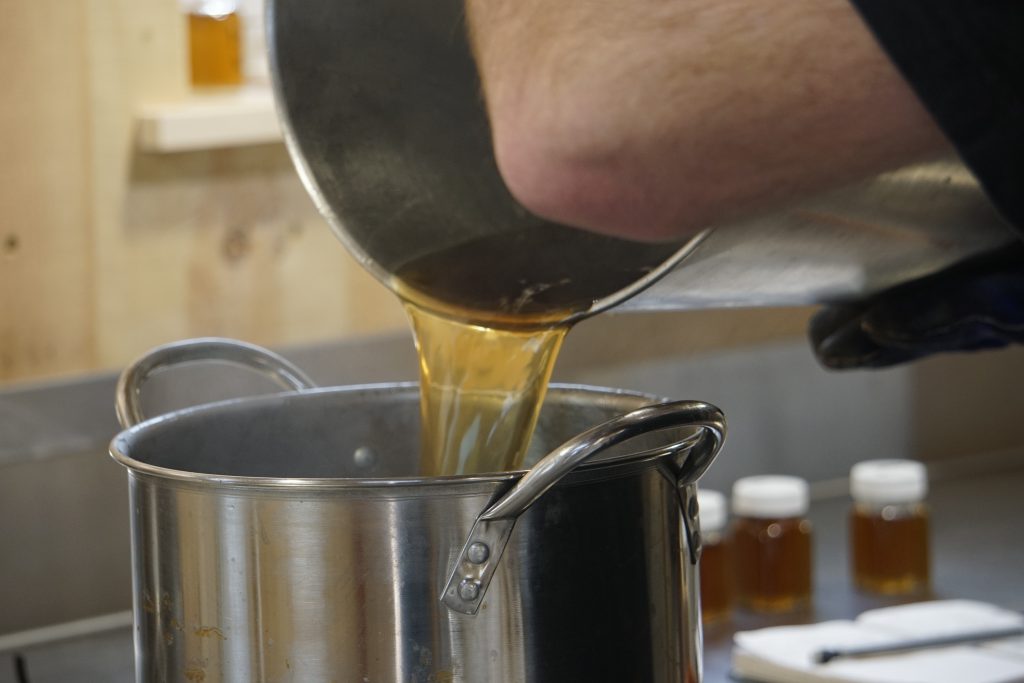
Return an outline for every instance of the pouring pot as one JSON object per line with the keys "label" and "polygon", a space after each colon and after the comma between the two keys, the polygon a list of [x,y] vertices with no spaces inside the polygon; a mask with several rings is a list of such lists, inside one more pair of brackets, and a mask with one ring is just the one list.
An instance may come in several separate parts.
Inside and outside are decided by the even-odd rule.
{"label": "pouring pot", "polygon": [[[532,441],[529,471],[430,478],[418,477],[418,387],[399,384],[316,389],[300,370],[268,351],[236,342],[208,338],[159,347],[124,371],[118,387],[118,415],[127,428],[112,441],[111,455],[128,469],[131,508],[136,670],[138,681],[334,681],[375,683],[620,681],[690,683],[701,679],[697,562],[700,548],[695,483],[721,448],[726,426],[720,410],[699,401],[665,402],[650,396],[605,389],[557,385],[551,388]],[[141,422],[140,393],[147,376],[170,366],[200,360],[223,360],[256,369],[289,388],[290,392],[192,407]]]}
{"label": "pouring pot", "polygon": [[[672,244],[640,244],[553,224],[527,212],[508,192],[497,169],[476,67],[467,42],[462,0],[269,0],[268,44],[275,92],[289,150],[308,191],[342,242],[365,267],[385,284],[438,309],[451,305],[479,321],[526,312],[549,315],[571,311],[570,318],[584,317],[617,305],[632,309],[681,309],[738,306],[794,305],[854,299],[920,277],[1016,240],[967,168],[952,158],[898,170],[740,222],[712,226],[692,239]],[[416,277],[417,265],[443,259],[443,265]]]}

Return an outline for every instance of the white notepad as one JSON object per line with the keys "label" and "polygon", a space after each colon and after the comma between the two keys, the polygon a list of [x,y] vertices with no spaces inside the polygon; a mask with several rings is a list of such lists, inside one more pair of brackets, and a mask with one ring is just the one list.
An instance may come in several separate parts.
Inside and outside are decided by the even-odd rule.
{"label": "white notepad", "polygon": [[1024,683],[1024,638],[1014,638],[969,645],[960,645],[860,658],[841,658],[825,664],[816,664],[815,657],[820,650],[889,644],[895,641],[965,634],[1024,626],[1024,615],[987,604],[961,599],[920,603],[868,611],[853,621],[830,621],[812,625],[778,627],[738,633],[734,636],[733,671],[739,677],[766,683]]}

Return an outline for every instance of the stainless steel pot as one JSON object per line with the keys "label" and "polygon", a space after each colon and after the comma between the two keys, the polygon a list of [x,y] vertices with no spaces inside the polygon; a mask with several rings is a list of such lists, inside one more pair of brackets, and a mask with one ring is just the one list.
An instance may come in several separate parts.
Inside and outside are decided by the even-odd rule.
{"label": "stainless steel pot", "polygon": [[[418,459],[418,392],[407,384],[318,389],[284,359],[258,348],[224,340],[197,340],[158,348],[124,372],[118,390],[118,415],[127,428],[112,441],[111,454],[128,469],[132,518],[137,677],[139,681],[338,682],[691,682],[700,680],[700,634],[696,565],[700,547],[694,482],[716,456],[726,432],[723,416],[715,407],[699,402],[658,402],[654,397],[602,389],[556,385],[550,392],[533,439],[530,471],[427,479],[415,476]],[[226,360],[258,369],[296,391],[194,407],[140,422],[139,392],[147,376],[167,366],[203,359]]]}
{"label": "stainless steel pot", "polygon": [[[433,300],[470,309],[483,321],[510,304],[547,312],[574,311],[581,318],[624,303],[623,310],[789,305],[850,300],[926,275],[1016,239],[968,170],[956,160],[941,160],[896,171],[740,222],[713,226],[687,242],[651,245],[630,242],[550,223],[529,213],[511,197],[498,171],[476,69],[467,41],[463,0],[268,0],[268,41],[275,92],[289,150],[309,193],[341,241],[369,271],[389,287],[408,264],[448,250],[465,258],[446,260],[444,275],[404,285]],[[500,243],[500,248],[467,250],[467,244]],[[487,287],[452,286],[464,282],[487,283]],[[495,297],[487,306],[483,290]]]}

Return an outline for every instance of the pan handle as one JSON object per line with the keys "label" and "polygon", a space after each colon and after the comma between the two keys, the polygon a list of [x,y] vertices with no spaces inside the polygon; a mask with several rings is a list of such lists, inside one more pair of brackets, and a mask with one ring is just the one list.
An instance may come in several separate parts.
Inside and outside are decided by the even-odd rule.
{"label": "pan handle", "polygon": [[127,367],[120,376],[116,390],[116,411],[119,422],[125,428],[132,427],[145,419],[141,409],[140,392],[147,379],[155,373],[173,366],[196,362],[216,361],[229,363],[252,369],[264,375],[284,388],[298,391],[315,388],[315,384],[305,373],[281,356],[258,346],[235,340],[220,338],[198,338],[170,343],[153,349]]}
{"label": "pan handle", "polygon": [[684,486],[700,477],[720,450],[726,434],[725,417],[719,409],[709,404],[695,401],[677,401],[644,407],[609,420],[569,440],[547,455],[519,480],[514,487],[485,509],[478,517],[442,592],[441,601],[455,612],[472,615],[476,613],[503,553],[518,517],[563,477],[587,459],[613,446],[646,433],[665,429],[691,426],[701,428],[697,435],[689,435],[661,449],[672,463],[678,486]]}

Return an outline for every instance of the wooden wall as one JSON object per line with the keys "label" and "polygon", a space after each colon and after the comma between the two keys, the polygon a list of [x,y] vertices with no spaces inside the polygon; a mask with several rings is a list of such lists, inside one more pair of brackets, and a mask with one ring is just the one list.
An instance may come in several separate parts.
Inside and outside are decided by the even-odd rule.
{"label": "wooden wall", "polygon": [[[405,328],[404,316],[393,296],[366,274],[337,242],[302,189],[282,144],[171,154],[144,154],[134,144],[134,114],[141,103],[182,98],[188,95],[185,24],[175,0],[1,0],[0,57],[5,73],[0,125],[0,382],[28,380],[120,367],[153,345],[187,337],[223,334],[270,346],[309,343]],[[770,338],[801,335],[805,314],[775,316],[764,311],[695,314],[698,347],[741,344],[762,339],[749,331],[771,329]]]}
{"label": "wooden wall", "polygon": [[1,0],[0,55],[5,84],[0,98],[0,381],[30,379],[118,367],[154,344],[191,336],[225,334],[268,345],[302,343],[399,328],[405,319],[394,298],[356,265],[329,232],[300,185],[282,144],[167,155],[141,154],[135,150],[133,116],[140,102],[181,98],[187,94],[185,25],[176,0]]}
{"label": "wooden wall", "polygon": [[1014,452],[1019,455],[1024,444],[1021,389],[1024,378],[1024,348],[1018,346],[1002,350],[937,356],[914,364],[913,431],[915,437],[914,452],[924,459],[948,459],[967,454]]}
{"label": "wooden wall", "polygon": [[94,269],[90,254],[94,243],[91,216],[93,201],[88,180],[92,152],[90,122],[86,115],[89,97],[87,59],[90,45],[82,29],[88,19],[86,3],[73,0],[42,0],[33,3],[4,1],[0,23],[0,61],[4,80],[0,103],[0,377],[16,377],[89,366],[96,357],[93,307],[95,284]]}

